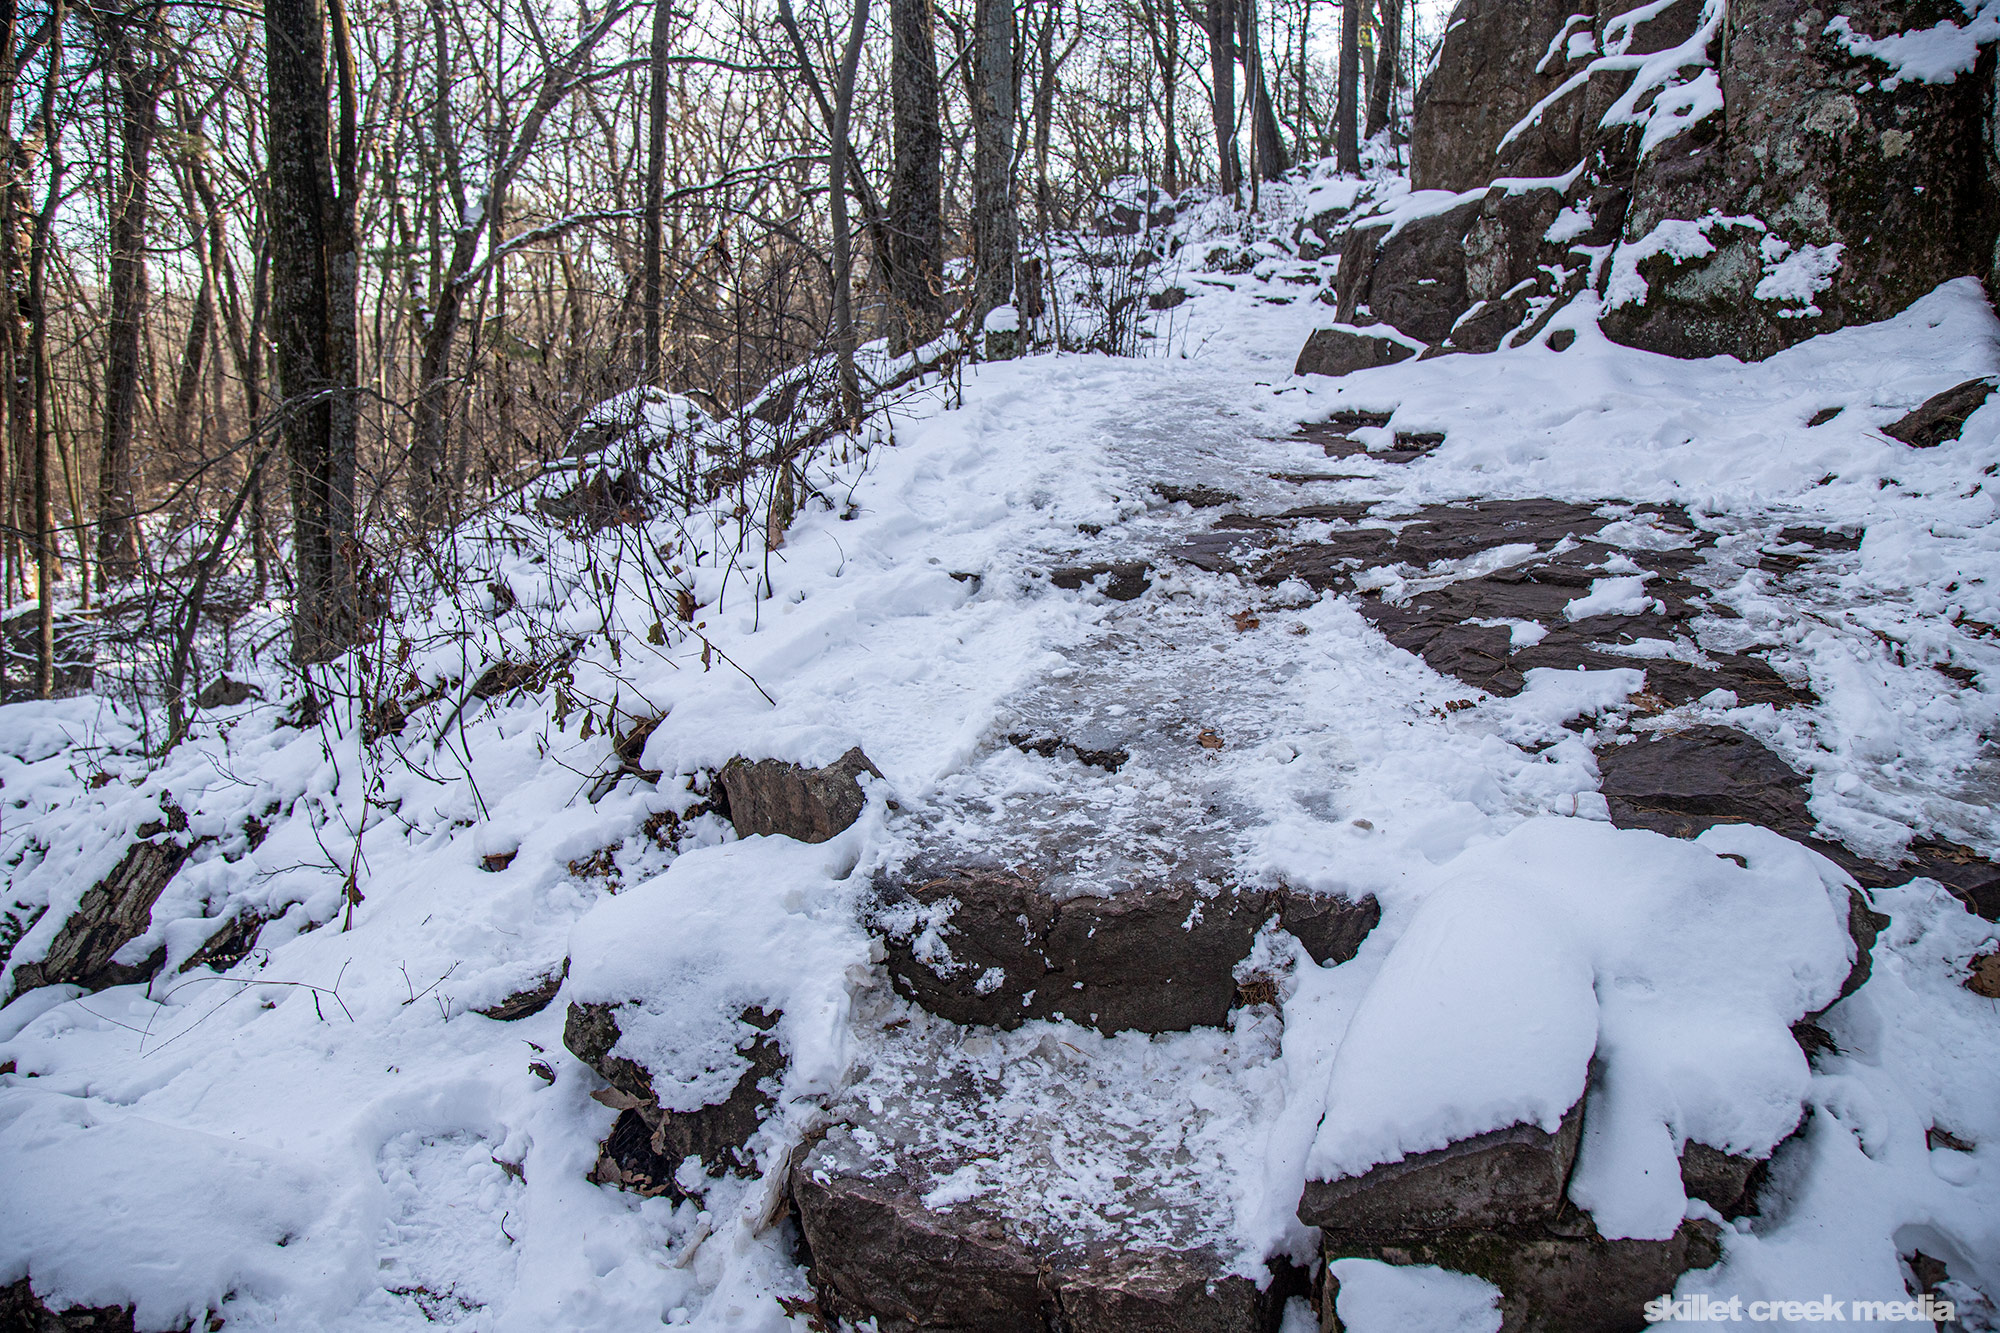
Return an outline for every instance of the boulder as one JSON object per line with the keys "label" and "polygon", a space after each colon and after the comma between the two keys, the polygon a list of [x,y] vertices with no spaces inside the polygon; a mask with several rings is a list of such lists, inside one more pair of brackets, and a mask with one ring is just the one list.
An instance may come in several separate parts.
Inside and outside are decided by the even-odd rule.
{"label": "boulder", "polygon": [[[1570,1215],[1554,1226],[1446,1233],[1357,1246],[1329,1233],[1324,1246],[1325,1258],[1366,1257],[1401,1265],[1431,1265],[1480,1277],[1500,1288],[1501,1333],[1632,1333],[1646,1327],[1644,1303],[1670,1291],[1688,1270],[1713,1266],[1720,1258],[1719,1228],[1709,1221],[1687,1221],[1666,1241],[1608,1240],[1598,1236],[1585,1219]],[[1331,1309],[1338,1284],[1329,1274],[1321,1308]]]}
{"label": "boulder", "polygon": [[1508,164],[1503,172],[1499,154],[1502,137],[1545,96],[1556,89],[1570,70],[1565,48],[1555,43],[1576,11],[1589,8],[1566,0],[1462,0],[1452,12],[1436,66],[1417,93],[1411,143],[1411,176],[1414,189],[1471,190],[1502,175],[1547,176],[1564,171],[1581,156],[1581,99],[1572,98],[1549,115],[1522,141],[1509,145]]}
{"label": "boulder", "polygon": [[1915,448],[1931,448],[1959,438],[1964,422],[1984,404],[1996,387],[1991,379],[1976,379],[1937,394],[1903,417],[1882,429],[1885,434]]}
{"label": "boulder", "polygon": [[1308,1180],[1297,1212],[1301,1220],[1327,1232],[1366,1237],[1398,1236],[1444,1230],[1482,1229],[1533,1224],[1554,1219],[1565,1206],[1565,1192],[1581,1136],[1582,1102],[1566,1113],[1554,1134],[1529,1124],[1518,1124],[1372,1168],[1362,1175],[1334,1180]]}
{"label": "boulder", "polygon": [[1359,370],[1394,364],[1417,355],[1416,349],[1395,339],[1353,328],[1338,327],[1315,330],[1309,337],[1296,362],[1294,373],[1340,376]]}
{"label": "boulder", "polygon": [[86,892],[40,961],[20,964],[12,977],[15,995],[43,985],[72,983],[91,991],[147,980],[164,960],[164,948],[138,963],[116,963],[115,955],[150,928],[152,907],[199,843],[188,834],[185,814],[169,804],[166,823],[145,826],[121,860],[105,878]]}
{"label": "boulder", "polygon": [[[756,1163],[746,1146],[776,1102],[767,1085],[780,1077],[787,1061],[774,1029],[781,1015],[753,1007],[739,1016],[745,1036],[737,1048],[747,1064],[727,1098],[688,1112],[661,1107],[649,1071],[627,1057],[611,1054],[620,1037],[616,1011],[612,1006],[570,1004],[563,1035],[565,1047],[612,1086],[597,1099],[620,1109],[621,1117],[607,1140],[594,1176],[602,1182],[631,1186],[648,1193],[684,1194],[676,1178],[685,1159],[698,1157],[707,1176],[754,1174]],[[638,1131],[628,1116],[644,1127],[644,1152],[639,1152]]]}
{"label": "boulder", "polygon": [[496,1021],[516,1021],[538,1014],[551,1003],[559,991],[568,973],[568,958],[558,966],[548,969],[536,982],[512,993],[497,1004],[475,1011],[483,1016]]}
{"label": "boulder", "polygon": [[1013,1029],[1030,1020],[1061,1018],[1108,1033],[1129,1030],[1158,1033],[1222,1025],[1237,1001],[1235,966],[1249,954],[1256,931],[1275,915],[1321,963],[1350,959],[1381,914],[1377,902],[1246,892],[1184,880],[1142,881],[1113,894],[1056,897],[1035,878],[1013,872],[954,868],[877,884],[880,901],[872,924],[885,939],[888,969],[896,991],[933,1014],[951,1021]]}
{"label": "boulder", "polygon": [[726,765],[718,777],[727,802],[726,812],[739,836],[781,835],[812,843],[824,842],[853,825],[867,802],[860,780],[863,773],[879,779],[881,774],[857,746],[829,765],[815,769],[773,759],[754,761],[738,758]]}
{"label": "boulder", "polygon": [[[1736,0],[1719,74],[1728,127],[1719,115],[1659,148],[1643,162],[1631,160],[1631,200],[1623,240],[1637,243],[1663,224],[1715,215],[1758,221],[1712,229],[1713,253],[1678,262],[1660,254],[1640,265],[1648,297],[1606,310],[1604,330],[1619,341],[1676,356],[1734,355],[1758,360],[1823,331],[1888,318],[1949,278],[1992,274],[2000,213],[1992,156],[1984,150],[1991,49],[1975,70],[1943,83],[1895,79],[1885,62],[1853,50],[1841,29],[1792,0]],[[1949,14],[1926,0],[1858,0],[1837,7],[1847,35],[1878,38],[1930,26]],[[1801,289],[1779,267],[1790,260],[1794,278],[1807,260],[1823,264],[1824,287]]]}

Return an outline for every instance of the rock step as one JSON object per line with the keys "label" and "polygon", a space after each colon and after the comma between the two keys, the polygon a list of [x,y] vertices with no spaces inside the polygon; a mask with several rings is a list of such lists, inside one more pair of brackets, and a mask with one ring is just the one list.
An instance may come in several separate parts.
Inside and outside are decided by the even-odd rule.
{"label": "rock step", "polygon": [[1143,880],[1110,894],[1059,894],[1035,873],[944,868],[877,882],[880,903],[873,921],[886,946],[888,970],[897,991],[933,1015],[958,1023],[1011,1030],[1037,1019],[1065,1019],[1107,1034],[1127,1030],[1157,1033],[1223,1025],[1239,1001],[1237,967],[1250,954],[1257,931],[1272,921],[1294,935],[1321,965],[1349,960],[1381,917],[1372,896],[1357,901],[1281,890],[1235,890],[1195,879]]}
{"label": "rock step", "polygon": [[1013,1333],[1059,1329],[1074,1333],[1265,1333],[1278,1327],[1287,1298],[1306,1293],[1303,1273],[1234,1262],[1232,1181],[1257,1170],[1241,1128],[1269,1111],[1257,1076],[1277,1053],[1278,1022],[1268,1008],[1245,1015],[1234,1032],[1206,1031],[1177,1037],[1105,1036],[1054,1024],[1016,1033],[973,1032],[894,1004],[864,1037],[868,1069],[828,1110],[833,1123],[795,1158],[789,1185],[823,1309],[890,1330],[947,1329],[960,1333]]}

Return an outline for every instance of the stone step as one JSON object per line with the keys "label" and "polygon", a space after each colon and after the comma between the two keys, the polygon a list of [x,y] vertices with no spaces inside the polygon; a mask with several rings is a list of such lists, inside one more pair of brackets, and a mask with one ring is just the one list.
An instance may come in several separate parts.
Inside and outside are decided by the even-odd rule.
{"label": "stone step", "polygon": [[1235,1252],[1233,1180],[1260,1167],[1243,1126],[1272,1111],[1255,1076],[1277,1053],[1277,1021],[1267,1008],[1239,1022],[1237,1030],[1150,1039],[1133,1034],[1112,1038],[1053,1023],[1023,1032],[970,1031],[895,1004],[862,1035],[868,1071],[828,1109],[831,1122],[795,1159],[789,1185],[823,1309],[890,1330],[948,1329],[961,1333],[1014,1333],[1060,1329],[1075,1333],[1259,1333],[1277,1329],[1288,1297],[1305,1294],[1304,1274],[1242,1260]]}

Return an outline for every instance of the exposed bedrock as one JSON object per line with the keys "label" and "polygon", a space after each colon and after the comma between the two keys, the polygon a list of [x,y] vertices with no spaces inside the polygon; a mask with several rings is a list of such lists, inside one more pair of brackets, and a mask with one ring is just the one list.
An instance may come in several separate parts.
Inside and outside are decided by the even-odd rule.
{"label": "exposed bedrock", "polygon": [[[1929,83],[1869,53],[1871,40],[1966,18],[1961,7],[1932,0],[1860,0],[1833,8],[1795,0],[1736,0],[1704,41],[1702,0],[1675,0],[1657,9],[1634,0],[1462,0],[1455,10],[1434,72],[1418,94],[1412,144],[1412,186],[1439,192],[1428,211],[1399,204],[1397,221],[1354,218],[1342,244],[1336,317],[1349,327],[1386,323],[1437,351],[1482,352],[1529,342],[1569,298],[1590,287],[1603,298],[1602,328],[1617,341],[1675,356],[1761,359],[1818,333],[1891,317],[1944,281],[1971,275],[2000,284],[2000,162],[1994,45],[1982,48],[1972,69]],[[1678,72],[1631,103],[1633,56],[1678,51]],[[1317,360],[1331,374],[1364,367],[1365,359]]]}
{"label": "exposed bedrock", "polygon": [[1381,914],[1372,896],[1358,902],[1281,890],[1237,890],[1199,879],[1142,881],[1109,893],[1058,893],[1039,874],[942,867],[881,880],[874,927],[886,938],[889,973],[898,992],[931,1013],[955,1022],[1013,1029],[1031,1020],[1061,1018],[1108,1033],[1126,1030],[1159,1033],[1223,1024],[1237,1001],[1236,967],[1250,952],[1255,933],[1270,919],[1292,932],[1321,964],[1351,959]]}

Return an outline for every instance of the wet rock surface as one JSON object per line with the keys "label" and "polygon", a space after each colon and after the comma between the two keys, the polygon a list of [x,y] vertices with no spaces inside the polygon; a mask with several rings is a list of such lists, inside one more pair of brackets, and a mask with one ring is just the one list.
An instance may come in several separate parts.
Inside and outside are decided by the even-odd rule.
{"label": "wet rock surface", "polygon": [[779,760],[732,760],[718,777],[727,799],[727,814],[739,836],[782,835],[813,843],[824,842],[852,825],[867,801],[860,780],[864,774],[879,778],[881,774],[857,746],[829,765],[814,769]]}
{"label": "wet rock surface", "polygon": [[1395,339],[1350,328],[1329,328],[1314,331],[1295,362],[1294,374],[1339,377],[1359,370],[1394,364],[1418,355],[1415,349]]}
{"label": "wet rock surface", "polygon": [[[1321,506],[1290,511],[1263,528],[1318,520],[1332,526],[1305,542],[1274,541],[1255,578],[1267,587],[1297,579],[1316,589],[1361,592],[1360,610],[1395,644],[1417,654],[1435,669],[1495,695],[1517,695],[1533,669],[1644,669],[1647,691],[1669,706],[1727,690],[1741,703],[1789,706],[1812,697],[1754,654],[1701,647],[1699,618],[1731,618],[1733,613],[1692,577],[1709,539],[1676,510],[1641,507],[1616,520],[1600,508],[1553,500],[1525,500],[1433,507],[1402,515],[1385,507]],[[1613,545],[1595,538],[1613,521],[1646,530],[1657,544],[1652,548]],[[1398,576],[1364,584],[1363,576],[1392,568]],[[1606,604],[1600,591],[1608,587],[1628,595]]]}
{"label": "wet rock surface", "polygon": [[745,1037],[737,1048],[747,1065],[726,1099],[688,1112],[662,1107],[649,1071],[631,1059],[612,1053],[620,1038],[616,1009],[610,1006],[570,1004],[563,1034],[565,1046],[611,1086],[596,1097],[621,1112],[601,1151],[593,1179],[650,1194],[686,1195],[678,1176],[688,1159],[697,1159],[708,1176],[753,1173],[756,1163],[746,1147],[775,1103],[773,1091],[786,1063],[782,1046],[772,1031],[781,1015],[753,1008],[740,1015]]}
{"label": "wet rock surface", "polygon": [[1808,780],[1755,738],[1732,728],[1704,725],[1663,732],[1598,751],[1602,786],[1613,823],[1688,839],[1718,824],[1747,823],[1764,826],[1826,854],[1868,888],[1899,884],[1919,875],[1937,880],[1976,913],[1989,919],[2000,917],[2000,867],[1967,847],[1932,837],[1913,839],[1901,861],[1887,865],[1866,859],[1842,845],[1822,839],[1807,804]]}

